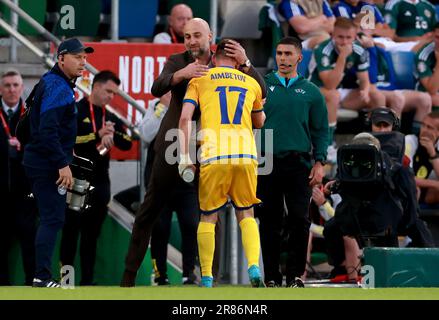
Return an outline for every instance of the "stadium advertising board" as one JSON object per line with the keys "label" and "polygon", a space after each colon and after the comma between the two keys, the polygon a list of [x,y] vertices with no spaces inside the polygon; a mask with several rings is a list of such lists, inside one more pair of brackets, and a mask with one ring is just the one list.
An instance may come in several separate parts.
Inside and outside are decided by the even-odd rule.
{"label": "stadium advertising board", "polygon": [[[154,80],[161,72],[168,57],[172,54],[185,51],[184,46],[179,44],[171,44],[167,45],[146,43],[93,43],[86,43],[95,49],[95,53],[88,55],[88,62],[99,70],[110,70],[116,73],[121,80],[121,84],[120,88],[134,98],[142,107],[147,108],[149,101],[154,98],[151,93],[151,88]],[[134,124],[138,123],[142,119],[142,114],[120,97],[116,95],[111,104],[114,108]],[[112,159],[123,160],[139,159],[138,144],[133,142],[133,147],[128,151],[121,151],[115,148],[111,152]],[[91,89],[93,75],[87,71],[77,82],[86,85]],[[82,98],[82,93],[78,91],[78,99]]]}

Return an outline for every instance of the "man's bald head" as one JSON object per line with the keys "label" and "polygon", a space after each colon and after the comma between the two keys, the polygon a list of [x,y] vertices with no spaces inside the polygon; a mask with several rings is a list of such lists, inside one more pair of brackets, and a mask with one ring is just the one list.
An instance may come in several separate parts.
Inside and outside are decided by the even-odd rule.
{"label": "man's bald head", "polygon": [[187,22],[193,18],[193,14],[191,8],[188,6],[184,4],[176,4],[171,10],[171,12],[169,18],[169,25],[172,30],[178,35],[182,37],[183,36],[184,28]]}
{"label": "man's bald head", "polygon": [[212,40],[212,34],[208,23],[204,20],[200,18],[194,18],[186,23],[184,30],[184,43],[187,50],[191,53],[194,58],[198,58],[206,54],[210,49],[210,44]]}
{"label": "man's bald head", "polygon": [[188,22],[186,28],[185,26],[185,31],[186,33],[186,29],[196,29],[200,31],[204,32],[207,34],[211,33],[210,27],[209,25],[204,19],[200,18],[194,18],[189,21]]}

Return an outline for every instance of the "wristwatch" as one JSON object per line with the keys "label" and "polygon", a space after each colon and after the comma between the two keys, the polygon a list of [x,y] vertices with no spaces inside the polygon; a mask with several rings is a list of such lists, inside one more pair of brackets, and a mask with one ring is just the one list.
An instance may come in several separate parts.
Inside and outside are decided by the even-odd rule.
{"label": "wristwatch", "polygon": [[246,67],[250,68],[251,66],[251,62],[248,58],[244,63],[240,65],[240,68],[244,68]]}

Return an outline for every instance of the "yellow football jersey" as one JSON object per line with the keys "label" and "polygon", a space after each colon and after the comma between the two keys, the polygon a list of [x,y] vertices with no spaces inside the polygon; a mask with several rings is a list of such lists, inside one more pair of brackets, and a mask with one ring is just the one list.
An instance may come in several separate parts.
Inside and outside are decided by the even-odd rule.
{"label": "yellow football jersey", "polygon": [[235,159],[257,159],[257,154],[252,129],[251,113],[262,111],[262,89],[255,79],[232,67],[214,67],[205,76],[192,79],[189,83],[183,103],[190,102],[201,111],[200,128],[197,137],[201,144],[201,164],[217,160],[221,162],[229,162]]}

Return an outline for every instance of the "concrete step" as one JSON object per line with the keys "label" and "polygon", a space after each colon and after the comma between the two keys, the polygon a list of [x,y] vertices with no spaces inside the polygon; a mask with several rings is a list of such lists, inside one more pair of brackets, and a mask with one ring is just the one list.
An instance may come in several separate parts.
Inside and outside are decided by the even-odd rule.
{"label": "concrete step", "polygon": [[[32,64],[39,63],[40,59],[31,51],[26,47],[17,41],[17,59],[16,63],[26,64],[30,63]],[[11,60],[10,54],[11,38],[0,38],[0,63],[9,63]],[[38,38],[32,37],[27,37],[33,44],[45,53],[49,53],[49,42],[42,41]]]}

